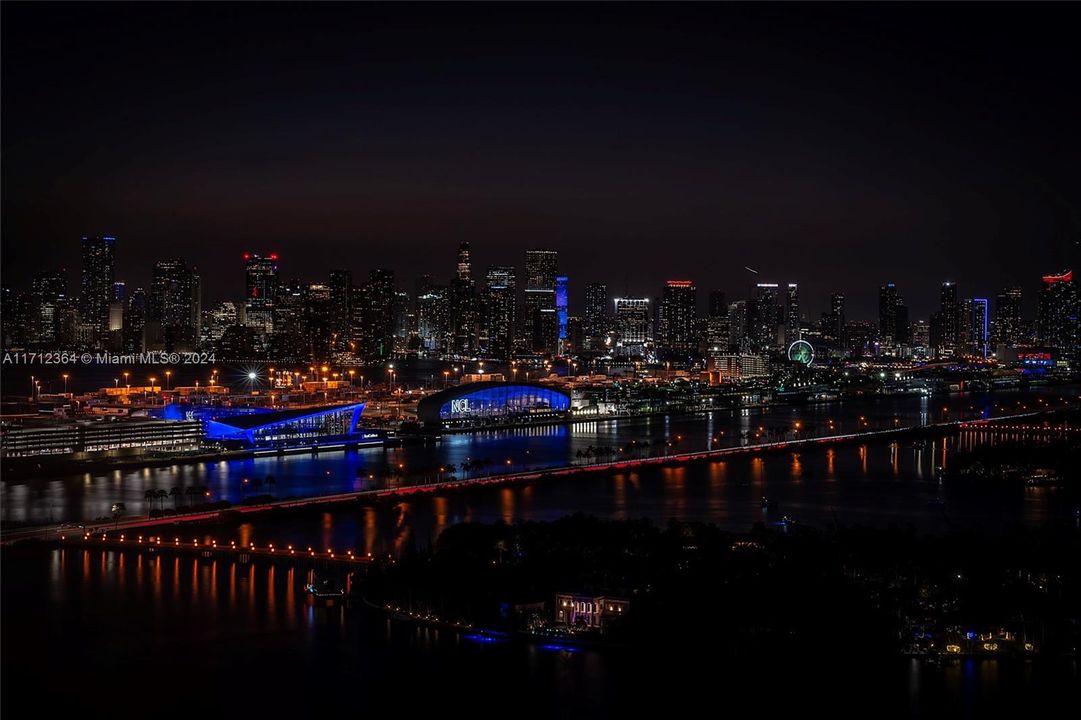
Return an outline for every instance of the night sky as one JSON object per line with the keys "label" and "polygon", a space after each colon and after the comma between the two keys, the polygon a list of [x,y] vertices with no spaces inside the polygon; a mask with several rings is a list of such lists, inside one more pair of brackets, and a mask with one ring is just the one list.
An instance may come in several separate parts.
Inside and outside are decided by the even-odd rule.
{"label": "night sky", "polygon": [[665,278],[692,278],[704,293],[717,287],[739,298],[753,281],[800,282],[806,315],[815,319],[833,290],[850,296],[850,316],[873,316],[881,282],[896,280],[916,319],[930,314],[942,279],[957,280],[964,296],[992,294],[1005,283],[1021,283],[1032,298],[1040,274],[1064,268],[1081,233],[1081,45],[1077,38],[1077,9],[1067,4],[809,6],[755,5],[331,5],[19,4],[2,4],[3,283],[24,288],[33,272],[63,264],[77,283],[79,236],[117,234],[119,279],[145,285],[154,261],[181,254],[203,274],[204,303],[243,296],[243,251],[279,252],[283,276],[321,280],[331,268],[347,267],[360,281],[372,267],[394,267],[407,290],[422,271],[449,279],[459,240],[472,241],[477,272],[492,264],[522,265],[526,248],[556,248],[576,299],[586,281],[607,281],[614,293],[656,294]]}

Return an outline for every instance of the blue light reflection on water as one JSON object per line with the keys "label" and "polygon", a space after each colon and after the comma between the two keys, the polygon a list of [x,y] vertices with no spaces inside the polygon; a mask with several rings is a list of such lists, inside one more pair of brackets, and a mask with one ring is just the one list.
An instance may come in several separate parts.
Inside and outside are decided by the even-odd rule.
{"label": "blue light reflection on water", "polygon": [[[206,486],[212,500],[239,502],[255,494],[270,494],[280,498],[351,492],[433,480],[450,475],[438,469],[454,466],[457,478],[572,464],[593,449],[647,447],[636,452],[653,453],[673,442],[673,451],[692,451],[741,443],[740,433],[754,434],[760,428],[791,428],[798,419],[804,435],[825,430],[832,419],[836,433],[856,430],[861,416],[874,426],[917,425],[948,418],[980,417],[992,404],[1031,402],[1035,393],[1003,393],[992,396],[982,395],[940,398],[886,398],[855,402],[722,411],[704,415],[661,416],[631,420],[597,421],[516,430],[447,435],[440,443],[384,449],[372,448],[353,451],[325,451],[318,455],[271,456],[248,459],[88,473],[3,483],[0,516],[6,522],[41,522],[90,519],[108,515],[113,503],[124,502],[130,514],[147,512],[146,491]],[[925,452],[915,458],[917,479],[926,479],[942,461]],[[665,513],[679,515],[686,511],[678,494],[667,495]],[[183,507],[190,498],[182,494],[162,501],[151,501],[154,507]],[[631,473],[614,489],[627,500],[638,475]],[[894,453],[900,459],[894,476],[908,460],[908,452]],[[486,461],[480,469],[463,470],[465,464],[478,460]],[[515,508],[531,501],[514,491]],[[752,479],[761,479],[760,468],[753,468]],[[674,479],[691,477],[673,470]],[[847,448],[837,448],[839,458],[849,452]],[[800,474],[790,467],[789,475]]]}

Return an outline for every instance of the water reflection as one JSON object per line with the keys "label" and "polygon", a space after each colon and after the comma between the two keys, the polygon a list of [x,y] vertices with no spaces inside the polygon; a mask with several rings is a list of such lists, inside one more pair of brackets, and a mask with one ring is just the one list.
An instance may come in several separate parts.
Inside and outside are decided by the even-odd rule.
{"label": "water reflection", "polygon": [[[272,521],[256,521],[244,527],[245,538],[252,537],[257,544],[272,543],[363,548],[365,552],[397,553],[414,542],[423,547],[454,523],[474,520],[483,522],[556,519],[579,511],[616,519],[647,517],[661,523],[671,518],[713,522],[726,529],[744,532],[756,522],[785,517],[820,528],[832,522],[880,526],[898,524],[936,533],[957,526],[981,527],[1007,523],[1039,524],[1071,512],[1059,493],[1031,492],[1002,495],[970,485],[943,486],[925,472],[924,457],[949,455],[967,444],[937,440],[908,445],[886,442],[823,448],[809,448],[793,453],[731,458],[724,461],[648,467],[591,476],[552,478],[534,483],[412,497],[408,502],[394,502]],[[978,444],[994,444],[995,433],[972,433]],[[762,497],[769,497],[770,512],[763,509]]]}
{"label": "water reflection", "polygon": [[[940,416],[942,401],[925,398],[886,398],[848,403],[717,412],[703,415],[576,423],[572,425],[446,436],[441,443],[419,446],[249,459],[157,468],[144,468],[31,479],[24,482],[3,482],[0,515],[4,522],[46,522],[91,519],[109,515],[113,503],[123,502],[131,513],[145,513],[152,505],[161,508],[162,502],[147,499],[150,491],[205,487],[210,499],[237,502],[263,492],[282,497],[340,493],[446,477],[440,467],[457,466],[456,476],[494,473],[508,468],[515,471],[570,464],[590,449],[629,447],[633,439],[649,444],[649,451],[660,450],[670,438],[683,437],[676,445],[681,452],[754,442],[754,434],[762,433],[762,439],[783,439],[799,417],[803,436],[828,431],[831,421],[838,433],[855,430],[861,416],[869,423],[891,426],[896,417],[903,424],[922,424]],[[980,416],[988,402],[973,400],[950,412],[952,418]],[[491,464],[480,470],[462,470],[462,463],[470,459],[492,460]],[[181,493],[163,504],[181,508],[192,503],[193,496]],[[947,449],[943,444],[932,456],[934,465],[946,467]],[[1008,394],[996,397],[1004,407],[1018,402]],[[889,468],[895,476],[905,472],[900,460]],[[982,443],[988,440],[974,435],[965,438],[965,443]],[[996,432],[981,431],[981,435],[1003,437]],[[863,474],[871,473],[871,466],[864,464]]]}
{"label": "water reflection", "polygon": [[[314,707],[373,709],[395,703],[412,711],[446,709],[447,698],[460,697],[465,687],[502,709],[527,706],[543,716],[596,717],[603,708],[633,717],[635,705],[656,697],[658,686],[696,705],[715,700],[719,688],[727,699],[756,700],[783,684],[794,705],[804,706],[821,691],[834,710],[892,708],[908,703],[921,714],[930,707],[963,715],[992,708],[1004,701],[1038,698],[1053,680],[1061,688],[1076,680],[1076,668],[1065,677],[1029,665],[1019,669],[992,661],[968,661],[939,668],[908,660],[869,666],[864,662],[740,658],[739,663],[702,666],[698,653],[658,657],[633,646],[610,652],[589,648],[472,642],[452,631],[397,623],[362,606],[328,606],[311,603],[301,588],[310,575],[304,564],[242,563],[232,559],[71,548],[17,557],[5,551],[5,571],[20,579],[17,587],[6,581],[3,587],[5,657],[20,661],[5,665],[5,701],[21,707],[48,698],[50,708],[67,714],[123,677],[126,701],[109,712],[115,717],[133,717],[162,702],[163,683],[176,681],[188,688],[168,699],[170,711],[194,715],[199,709],[275,717],[297,715]],[[695,479],[671,477],[690,492]],[[270,685],[252,685],[267,677]]]}

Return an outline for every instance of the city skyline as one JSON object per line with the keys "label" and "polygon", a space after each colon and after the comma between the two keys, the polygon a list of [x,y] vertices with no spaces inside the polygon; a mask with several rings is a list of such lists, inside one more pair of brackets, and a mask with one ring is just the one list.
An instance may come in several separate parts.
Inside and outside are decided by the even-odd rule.
{"label": "city skyline", "polygon": [[924,360],[958,358],[1006,360],[1019,352],[1050,351],[1071,359],[1079,349],[1078,292],[1071,269],[1042,275],[1033,316],[1025,312],[1023,286],[1008,286],[987,297],[967,293],[951,280],[940,283],[938,308],[926,317],[911,317],[907,291],[891,281],[878,286],[877,321],[853,317],[844,291],[833,293],[820,315],[803,302],[799,282],[758,282],[743,295],[714,288],[700,294],[694,279],[668,279],[659,293],[630,294],[593,281],[584,283],[581,304],[569,300],[570,277],[561,273],[559,252],[541,247],[525,251],[523,267],[489,265],[484,273],[474,272],[472,244],[460,242],[446,285],[427,273],[409,281],[391,268],[373,268],[366,281],[344,268],[331,269],[325,281],[289,277],[280,270],[281,254],[244,252],[244,298],[205,303],[200,269],[179,258],[158,261],[146,289],[116,278],[118,238],[111,236],[82,237],[81,284],[71,295],[65,271],[36,272],[28,292],[4,286],[3,347],[46,349],[50,346],[135,352],[150,350],[212,350],[229,359],[355,363],[399,357],[482,358],[505,362],[517,357],[639,358],[645,362],[712,369],[738,362],[749,366],[791,352],[797,341],[815,342],[821,356],[835,362],[862,357]]}
{"label": "city skyline", "polygon": [[765,716],[1035,717],[1062,711],[1081,687],[1081,484],[1081,103],[1076,14],[1069,3],[581,2],[0,2],[0,236],[0,512],[2,709],[77,716],[306,717],[373,714],[623,718],[752,707]]}
{"label": "city skyline", "polygon": [[[807,283],[800,276],[778,277],[748,266],[739,268],[746,279],[727,287],[716,284],[690,269],[662,279],[654,284],[621,284],[605,277],[602,270],[593,274],[568,276],[565,268],[566,256],[551,247],[526,248],[505,263],[478,261],[486,256],[470,243],[471,264],[481,286],[487,271],[525,270],[528,253],[540,250],[554,253],[562,259],[559,274],[568,280],[572,315],[582,315],[588,302],[587,285],[604,284],[612,296],[647,297],[660,301],[669,283],[689,281],[702,290],[694,305],[701,314],[709,313],[709,294],[718,292],[734,300],[751,296],[762,283],[785,285],[793,283],[799,286],[802,307],[825,311],[836,294],[844,295],[849,319],[881,323],[882,289],[887,286],[902,289],[887,273],[879,279],[869,276],[861,278],[863,282],[830,288],[822,297],[812,296],[808,302]],[[251,296],[251,281],[242,270],[251,257],[272,260],[277,267],[276,282],[324,283],[337,272],[347,272],[353,277],[365,277],[369,271],[391,270],[397,275],[398,288],[411,291],[416,282],[430,276],[437,283],[451,281],[458,271],[459,243],[443,248],[433,248],[434,255],[446,255],[443,263],[431,272],[407,268],[397,268],[376,262],[367,267],[328,263],[321,274],[305,275],[290,270],[290,259],[275,251],[262,248],[245,248],[231,265],[227,291],[218,286],[203,287],[203,305],[240,301]],[[1023,290],[1022,312],[1030,316],[1038,309],[1036,297],[1041,286],[1041,278],[1075,270],[1068,264],[1058,267],[1048,267],[1035,276],[1021,277],[997,286],[986,281],[961,288],[969,296],[990,298],[1012,287]],[[73,256],[73,263],[42,266],[22,282],[5,282],[3,286],[19,291],[31,291],[35,276],[63,272],[69,296],[82,296],[81,283],[87,283],[87,270],[82,259]],[[910,313],[911,319],[927,319],[939,306],[937,293],[942,284],[967,285],[945,276],[938,278],[929,271],[923,284],[903,288],[906,305],[926,308],[923,313]],[[153,282],[153,268],[160,263],[181,260],[200,273],[204,266],[181,253],[163,255],[149,266],[127,276],[110,267],[110,277],[101,279],[102,284],[112,284],[112,275],[130,291],[148,286]],[[86,240],[107,240],[124,248],[123,238],[113,235],[85,235],[71,243],[73,250]],[[122,251],[114,254],[117,268],[126,266]],[[813,315],[803,314],[803,320],[813,320]]]}
{"label": "city skyline", "polygon": [[[699,266],[698,285],[741,291],[750,265],[778,283],[796,279],[806,300],[818,307],[841,288],[858,316],[874,316],[877,284],[890,280],[907,289],[949,279],[981,295],[1071,266],[1081,229],[1076,172],[1078,100],[1069,92],[1070,40],[1054,6],[1042,6],[1019,18],[997,6],[981,9],[981,35],[970,33],[966,13],[946,11],[931,25],[899,8],[759,8],[748,6],[683,6],[664,10],[671,22],[660,28],[650,7],[625,8],[616,18],[588,5],[571,22],[549,27],[540,8],[431,9],[420,24],[407,8],[359,6],[215,10],[198,6],[44,8],[17,4],[4,7],[5,197],[3,261],[6,278],[26,279],[48,257],[63,257],[74,237],[110,233],[128,241],[117,275],[144,286],[151,266],[178,247],[223,300],[236,294],[232,257],[261,248],[282,253],[298,277],[319,278],[331,267],[346,267],[361,277],[374,267],[442,274],[444,250],[468,240],[477,250],[478,266],[516,264],[529,247],[559,251],[576,298],[575,278],[598,280],[640,295]],[[927,316],[935,299],[912,294],[912,315]]]}

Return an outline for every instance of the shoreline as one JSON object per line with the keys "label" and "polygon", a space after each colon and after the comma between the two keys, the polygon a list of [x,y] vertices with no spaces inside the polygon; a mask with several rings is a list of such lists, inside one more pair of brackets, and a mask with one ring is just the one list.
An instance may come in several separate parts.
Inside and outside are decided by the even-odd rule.
{"label": "shoreline", "polygon": [[[170,457],[150,457],[144,456],[91,458],[82,460],[44,456],[20,458],[4,458],[0,463],[0,482],[18,482],[43,474],[64,475],[130,469],[183,466],[268,456],[317,454],[380,447],[384,449],[403,445],[439,443],[444,435],[464,435],[572,425],[583,423],[615,422],[663,417],[684,417],[749,410],[763,412],[776,407],[809,406],[836,403],[843,406],[846,402],[907,397],[911,393],[896,393],[822,401],[775,400],[771,402],[744,406],[666,410],[644,413],[628,413],[583,417],[567,417],[526,424],[506,423],[458,428],[442,428],[436,431],[400,434],[377,443],[347,443],[330,446],[301,446],[284,449],[254,448],[200,452]],[[1000,390],[992,389],[984,392],[996,395]],[[1001,389],[1015,392],[1015,386]],[[920,427],[933,427],[934,423]]]}

